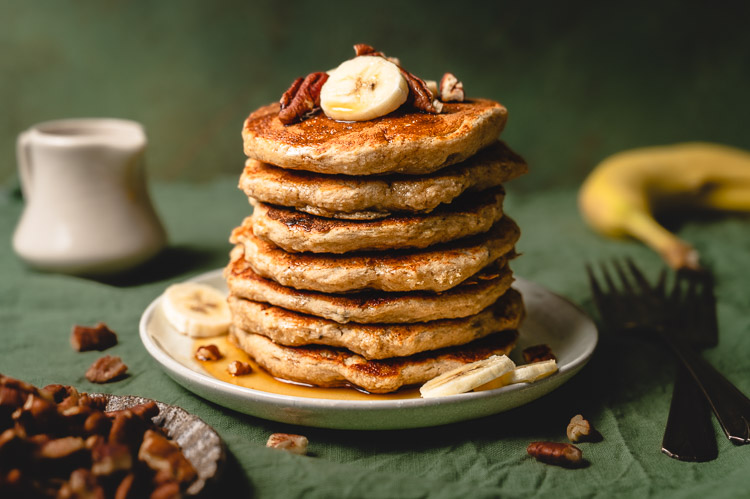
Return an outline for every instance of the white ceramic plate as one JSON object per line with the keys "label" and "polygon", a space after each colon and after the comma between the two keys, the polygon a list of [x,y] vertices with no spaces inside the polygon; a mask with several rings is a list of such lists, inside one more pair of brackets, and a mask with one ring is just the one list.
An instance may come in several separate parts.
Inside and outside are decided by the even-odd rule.
{"label": "white ceramic plate", "polygon": [[[291,396],[250,389],[219,380],[207,374],[193,356],[193,340],[176,332],[166,321],[161,311],[161,296],[153,301],[142,315],[139,328],[141,339],[148,352],[176,382],[205,399],[240,412],[270,420],[306,426],[341,429],[400,429],[433,426],[482,417],[508,410],[530,402],[548,393],[563,384],[583,367],[594,351],[598,335],[594,323],[579,309],[563,298],[530,281],[517,277],[514,286],[523,294],[527,312],[512,359],[528,346],[546,342],[557,356],[559,372],[534,383],[512,385],[501,388],[438,398],[389,400],[335,400]],[[213,286],[222,291],[228,291],[220,269],[197,276],[191,280]]]}

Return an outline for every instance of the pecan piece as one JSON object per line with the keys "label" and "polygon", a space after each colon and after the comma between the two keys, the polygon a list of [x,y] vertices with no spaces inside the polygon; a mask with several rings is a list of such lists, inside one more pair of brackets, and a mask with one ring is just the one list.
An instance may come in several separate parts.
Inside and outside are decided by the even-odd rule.
{"label": "pecan piece", "polygon": [[527,347],[522,353],[524,358],[527,363],[532,363],[544,361],[549,360],[557,360],[551,349],[547,344],[540,344]]}
{"label": "pecan piece", "polygon": [[435,114],[439,113],[437,108],[442,106],[436,106],[437,102],[432,98],[432,94],[424,80],[409,72],[399,66],[399,68],[406,81],[409,88],[411,104],[419,110],[426,112]]}
{"label": "pecan piece", "polygon": [[118,342],[116,333],[109,328],[104,322],[99,322],[93,327],[74,325],[72,329],[70,341],[73,349],[79,352],[94,350],[102,351],[113,346]]}
{"label": "pecan piece", "polygon": [[306,454],[308,445],[308,440],[305,436],[292,434],[278,433],[274,433],[269,438],[266,444],[267,447],[274,448],[283,449],[292,453],[302,455]]}
{"label": "pecan piece", "polygon": [[83,467],[72,472],[68,482],[64,483],[57,494],[58,499],[78,498],[97,499],[103,499],[106,497],[104,489],[99,485],[95,476],[88,470]]}
{"label": "pecan piece", "polygon": [[127,367],[119,356],[111,356],[107,355],[96,360],[86,372],[85,375],[88,380],[94,383],[106,383],[117,379],[123,376],[127,372]]}
{"label": "pecan piece", "polygon": [[527,448],[527,453],[538,460],[550,464],[568,467],[576,467],[583,463],[582,451],[577,447],[571,444],[554,442],[531,442]]}
{"label": "pecan piece", "polygon": [[252,367],[247,363],[239,361],[232,361],[227,368],[228,373],[233,376],[240,376],[248,374],[252,372]]}
{"label": "pecan piece", "polygon": [[213,344],[209,344],[198,347],[195,353],[195,357],[199,360],[204,361],[215,361],[221,359],[222,355],[217,346]]}
{"label": "pecan piece", "polygon": [[92,462],[91,471],[96,475],[111,475],[122,470],[126,471],[131,469],[133,465],[132,458],[129,447],[123,444],[103,442],[103,438],[95,444],[91,450],[91,456]]}
{"label": "pecan piece", "polygon": [[323,85],[328,78],[328,74],[323,72],[315,72],[308,75],[304,78],[298,78],[293,82],[291,86],[282,96],[280,102],[280,110],[278,116],[282,124],[287,125],[291,124],[302,118],[306,114],[312,111],[320,105],[320,93]]}
{"label": "pecan piece", "polygon": [[182,483],[187,483],[191,482],[196,478],[197,474],[196,470],[182,453],[177,445],[170,441],[164,435],[152,430],[147,430],[144,435],[143,441],[138,452],[138,459],[144,462],[153,470],[158,472],[165,471],[175,480]]}
{"label": "pecan piece", "polygon": [[446,72],[443,76],[440,82],[439,89],[440,100],[443,102],[449,102],[453,101],[458,102],[463,102],[465,97],[462,81],[460,81],[451,73]]}

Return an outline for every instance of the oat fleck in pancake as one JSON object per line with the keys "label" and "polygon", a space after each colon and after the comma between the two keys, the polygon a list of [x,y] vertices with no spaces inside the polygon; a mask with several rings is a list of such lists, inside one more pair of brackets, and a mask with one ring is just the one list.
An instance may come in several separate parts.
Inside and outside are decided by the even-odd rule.
{"label": "oat fleck in pancake", "polygon": [[251,219],[254,234],[290,252],[341,253],[357,251],[414,248],[422,248],[485,232],[503,216],[502,205],[505,193],[502,187],[498,187],[476,194],[470,193],[448,205],[443,205],[429,214],[419,214],[394,216],[383,219],[366,221],[330,219],[299,212],[289,208],[274,206],[254,201],[255,207]]}
{"label": "oat fleck in pancake", "polygon": [[456,287],[442,293],[423,291],[396,293],[369,291],[347,294],[329,294],[286,287],[256,274],[244,260],[244,251],[240,245],[231,251],[231,260],[224,273],[231,294],[253,300],[272,304],[283,308],[330,319],[342,323],[351,321],[361,323],[405,323],[464,317],[478,313],[496,301],[513,283],[512,273],[508,267],[498,268],[492,265]]}
{"label": "oat fleck in pancake", "polygon": [[262,367],[275,377],[325,387],[353,384],[373,393],[385,393],[395,391],[401,387],[425,382],[451,369],[495,355],[507,354],[515,346],[518,332],[512,330],[499,332],[465,345],[417,354],[412,356],[378,360],[368,360],[347,350],[316,346],[300,347],[288,347],[279,345],[264,336],[245,332],[233,326],[230,330],[230,339],[246,352]]}
{"label": "oat fleck in pancake", "polygon": [[242,133],[245,153],[248,157],[289,169],[298,169],[329,174],[364,175],[392,173],[425,174],[462,161],[494,142],[504,127],[507,119],[507,109],[498,103],[483,98],[461,102],[446,103],[441,114],[417,113],[405,106],[391,114],[368,121],[348,123],[334,121],[321,113],[293,125],[285,126],[278,119],[279,103],[270,104],[255,111],[245,121]]}
{"label": "oat fleck in pancake", "polygon": [[233,319],[233,324],[241,330],[265,336],[278,344],[287,346],[322,345],[345,348],[368,359],[379,359],[412,355],[421,352],[465,344],[493,333],[519,327],[524,315],[523,302],[520,294],[511,287],[497,302],[478,314],[458,319],[451,319],[409,324],[360,324],[354,323],[340,324],[334,321],[291,311],[281,308],[232,296],[228,297]]}
{"label": "oat fleck in pancake", "polygon": [[249,158],[239,180],[239,187],[249,196],[265,203],[291,207],[310,214],[324,217],[360,220],[378,219],[399,212],[430,212],[441,204],[449,203],[466,191],[479,191],[498,186],[527,172],[528,168],[524,160],[503,143],[498,141],[465,161],[432,174],[423,176],[413,176],[398,174],[383,176],[365,176],[327,175],[302,171],[287,170]]}
{"label": "oat fleck in pancake", "polygon": [[317,253],[289,253],[254,236],[249,219],[233,231],[230,242],[243,245],[245,262],[257,273],[282,285],[295,288],[337,293],[373,289],[384,291],[411,291],[418,290],[445,291],[455,286],[495,261],[503,265],[505,261],[499,262],[504,256],[511,257],[515,256],[513,249],[520,235],[519,227],[508,217],[503,217],[488,233],[420,250],[340,254]]}

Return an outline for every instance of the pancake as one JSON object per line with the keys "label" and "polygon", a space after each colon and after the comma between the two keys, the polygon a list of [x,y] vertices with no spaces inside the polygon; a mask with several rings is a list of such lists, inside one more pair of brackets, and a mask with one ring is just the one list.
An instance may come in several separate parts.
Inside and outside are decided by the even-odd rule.
{"label": "pancake", "polygon": [[503,217],[488,233],[421,250],[346,254],[314,253],[289,253],[254,236],[249,219],[233,231],[230,239],[232,243],[244,245],[244,260],[260,276],[273,280],[282,285],[294,288],[337,293],[372,289],[391,292],[420,290],[445,291],[455,286],[495,261],[503,260],[500,266],[505,263],[504,256],[514,257],[513,247],[521,235],[518,227],[509,217]]}
{"label": "pancake", "polygon": [[356,177],[341,175],[327,175],[302,171],[287,170],[249,158],[238,183],[245,194],[264,203],[290,207],[314,215],[331,218],[354,219],[364,220],[382,218],[396,212],[430,212],[440,204],[449,203],[466,191],[479,191],[500,185],[527,172],[528,168],[523,159],[499,140],[465,161],[432,174],[417,177],[400,174],[383,176]]}
{"label": "pancake", "polygon": [[428,214],[401,215],[375,220],[346,220],[323,218],[286,208],[253,201],[255,207],[251,216],[252,229],[255,235],[289,252],[342,253],[357,251],[414,248],[422,248],[485,232],[503,216],[502,204],[506,192],[499,186],[475,195],[468,194],[450,204],[442,206]]}
{"label": "pancake", "polygon": [[230,330],[230,340],[247,353],[263,368],[276,377],[288,380],[326,387],[352,384],[373,393],[385,393],[394,391],[403,386],[423,383],[443,373],[463,365],[497,355],[507,354],[514,347],[518,332],[511,330],[499,332],[465,345],[417,354],[413,356],[378,360],[369,360],[346,350],[320,346],[288,347],[279,345],[264,336],[243,331],[233,326]]}
{"label": "pancake", "polygon": [[353,322],[364,323],[400,323],[423,322],[432,320],[464,317],[476,314],[495,302],[512,284],[513,276],[507,265],[502,268],[492,265],[456,287],[442,293],[419,291],[400,293],[390,293],[371,291],[338,295],[286,287],[255,273],[245,261],[242,246],[236,246],[231,253],[231,260],[224,272],[230,294],[256,301],[262,302],[303,313],[326,318],[341,323]]}
{"label": "pancake", "polygon": [[327,174],[366,175],[390,173],[425,174],[465,160],[496,140],[507,120],[507,110],[499,103],[483,99],[475,99],[462,102],[445,103],[441,114],[428,114],[415,111],[407,106],[385,116],[364,122],[339,122],[328,118],[320,112],[298,123],[286,126],[278,120],[279,103],[275,103],[262,107],[254,112],[245,120],[242,132],[245,154],[250,158],[289,169],[304,170]]}
{"label": "pancake", "polygon": [[421,352],[465,344],[498,331],[518,328],[524,315],[523,301],[520,294],[511,288],[492,305],[478,314],[459,319],[451,319],[409,324],[359,324],[351,322],[343,325],[331,320],[298,313],[281,308],[232,296],[228,299],[233,319],[233,324],[241,330],[265,336],[278,344],[288,346],[301,346],[314,344],[345,348],[368,359],[379,359],[412,355]]}

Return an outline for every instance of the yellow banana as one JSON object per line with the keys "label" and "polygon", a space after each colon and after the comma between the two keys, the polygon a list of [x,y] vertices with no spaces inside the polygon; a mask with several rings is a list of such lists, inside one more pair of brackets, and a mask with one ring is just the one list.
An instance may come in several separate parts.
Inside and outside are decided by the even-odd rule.
{"label": "yellow banana", "polygon": [[628,150],[609,157],[596,166],[580,188],[578,202],[579,208],[585,221],[597,232],[610,237],[632,236],[642,241],[660,254],[672,268],[699,268],[698,253],[693,247],[664,228],[653,217],[653,211],[691,207],[731,211],[750,211],[750,152],[724,145],[695,142]]}

